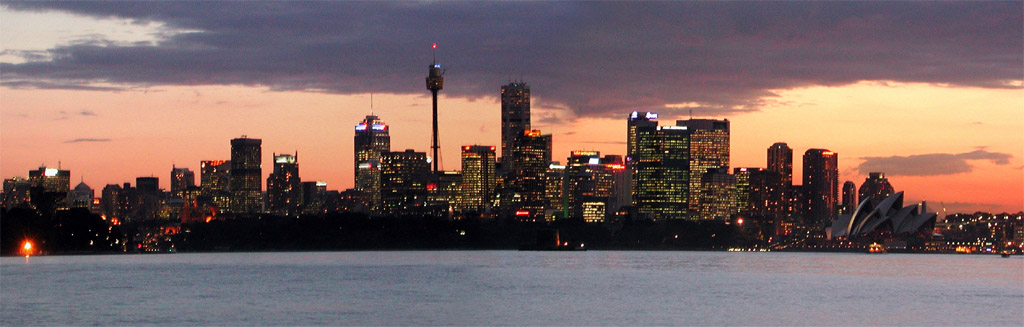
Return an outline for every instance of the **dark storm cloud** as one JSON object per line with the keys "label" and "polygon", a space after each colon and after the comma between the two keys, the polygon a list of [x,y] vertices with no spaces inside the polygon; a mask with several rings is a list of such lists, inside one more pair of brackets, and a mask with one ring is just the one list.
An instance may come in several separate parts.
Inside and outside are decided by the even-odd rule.
{"label": "dark storm cloud", "polygon": [[856,168],[862,175],[871,172],[884,172],[890,175],[923,176],[947,175],[971,172],[973,168],[968,161],[973,160],[987,160],[998,165],[1007,165],[1013,156],[1007,153],[989,152],[983,149],[979,149],[971,152],[955,154],[945,154],[941,153],[904,156],[878,157],[864,157],[862,162]]}
{"label": "dark storm cloud", "polygon": [[212,84],[264,86],[274,90],[298,90],[346,94],[368,92],[425,95],[424,80],[432,42],[439,43],[438,59],[448,69],[444,94],[471,98],[496,95],[500,85],[515,77],[525,79],[544,106],[572,108],[577,116],[620,115],[628,111],[649,109],[682,115],[690,108],[663,109],[664,104],[699,103],[695,111],[725,114],[755,110],[774,96],[769,90],[816,85],[842,85],[864,80],[886,80],[1007,88],[1006,80],[1019,80],[1024,73],[1022,2],[668,2],[589,3],[481,2],[138,2],[4,2],[12,10],[58,10],[99,17],[123,17],[141,22],[160,21],[172,29],[185,30],[157,43],[122,45],[92,41],[58,46],[32,58],[50,58],[18,64],[0,64],[3,80],[47,86],[63,85],[85,87],[98,83],[139,86]]}
{"label": "dark storm cloud", "polygon": [[79,138],[71,140],[70,140],[63,142],[66,143],[74,143],[93,142],[109,142],[110,140],[111,139],[103,138]]}

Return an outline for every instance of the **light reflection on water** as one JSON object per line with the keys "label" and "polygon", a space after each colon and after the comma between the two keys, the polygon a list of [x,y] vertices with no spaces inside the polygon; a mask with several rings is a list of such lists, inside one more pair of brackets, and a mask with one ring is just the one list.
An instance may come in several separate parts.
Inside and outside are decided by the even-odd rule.
{"label": "light reflection on water", "polygon": [[27,264],[21,257],[0,258],[0,325],[605,325],[1024,325],[1024,258],[975,255],[804,253],[656,252],[602,251],[572,252],[464,251],[370,251],[360,252],[242,253],[32,257]]}

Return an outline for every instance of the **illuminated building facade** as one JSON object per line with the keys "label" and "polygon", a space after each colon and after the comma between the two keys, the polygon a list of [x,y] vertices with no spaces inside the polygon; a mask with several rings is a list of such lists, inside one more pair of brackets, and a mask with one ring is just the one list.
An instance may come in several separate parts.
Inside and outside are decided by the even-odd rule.
{"label": "illuminated building facade", "polygon": [[790,189],[785,184],[782,175],[776,172],[764,169],[748,169],[749,195],[749,205],[746,209],[746,214],[761,227],[762,236],[769,236],[774,234],[784,222],[783,220],[786,216],[786,190]]}
{"label": "illuminated building facade", "polygon": [[66,193],[70,191],[70,170],[62,170],[58,168],[49,168],[42,166],[35,170],[30,170],[28,174],[29,176],[29,181],[36,187],[42,187],[45,192],[62,192]]}
{"label": "illuminated building facade", "polygon": [[[691,119],[689,120],[678,120],[675,125],[686,128],[689,132],[689,207],[692,212],[699,212],[703,207],[700,202],[705,190],[701,177],[710,169],[724,168],[728,169],[730,152],[730,125],[728,120]],[[711,217],[711,214],[701,214],[700,217]]]}
{"label": "illuminated building facade", "polygon": [[426,153],[407,150],[403,152],[386,152],[381,155],[381,201],[383,214],[397,216],[418,214],[422,212],[427,200],[427,184],[431,178],[430,168]]}
{"label": "illuminated building facade", "polygon": [[886,177],[884,172],[870,172],[869,175],[861,185],[858,192],[858,203],[870,199],[873,203],[877,204],[894,193],[894,189]]}
{"label": "illuminated building facade", "polygon": [[[647,207],[646,204],[648,195],[647,188],[638,188],[639,183],[648,182],[655,169],[660,165],[660,142],[657,136],[658,130],[657,113],[635,111],[629,114],[627,124],[627,142],[626,165],[629,172],[629,185],[631,197],[631,204],[637,207]],[[645,214],[650,212],[641,211]]]}
{"label": "illuminated building facade", "polygon": [[277,155],[276,152],[273,156],[274,160],[274,164],[273,173],[267,178],[267,211],[273,214],[292,216],[298,216],[300,212],[299,210],[302,200],[301,181],[299,175],[299,166],[297,162],[297,152],[293,155],[285,154]]}
{"label": "illuminated building facade", "polygon": [[231,211],[237,214],[259,214],[262,210],[262,190],[261,139],[253,139],[244,136],[231,140],[231,168],[230,173]]}
{"label": "illuminated building facade", "polygon": [[182,197],[183,193],[190,188],[195,187],[195,174],[189,168],[179,168],[172,166],[171,177],[170,175],[171,187],[171,192],[173,196]]}
{"label": "illuminated building facade", "polygon": [[737,214],[746,215],[750,215],[753,210],[754,203],[751,200],[751,192],[750,177],[752,173],[765,170],[762,168],[749,168],[739,167],[733,169],[733,174],[736,180],[736,197],[735,206]]}
{"label": "illuminated building facade", "polygon": [[837,213],[836,206],[838,199],[839,186],[838,181],[838,153],[825,149],[808,149],[803,156],[803,186],[806,197],[807,211],[804,217],[805,225],[815,231],[821,230],[825,223],[835,219]]}
{"label": "illuminated building facade", "polygon": [[605,217],[603,213],[600,217],[593,213],[587,213],[587,210],[591,210],[599,204],[601,208],[607,209],[615,191],[615,168],[623,167],[620,156],[609,156],[601,159],[599,151],[572,151],[565,169],[565,190],[566,202],[569,206],[569,217],[575,219],[582,219],[589,222],[603,222]]}
{"label": "illuminated building facade", "polygon": [[324,181],[309,181],[307,182],[301,182],[301,203],[300,207],[302,214],[311,215],[318,215],[326,213],[327,199],[327,183]]}
{"label": "illuminated building facade", "polygon": [[708,169],[705,173],[701,175],[701,183],[704,187],[699,201],[701,206],[699,219],[705,220],[728,221],[735,212],[736,204],[736,177],[728,172],[726,167]]}
{"label": "illuminated building facade", "polygon": [[227,160],[205,160],[200,162],[200,197],[204,207],[208,207],[217,213],[223,213],[229,211],[231,195],[230,190],[230,179],[231,161]]}
{"label": "illuminated building facade", "polygon": [[3,183],[3,200],[2,204],[4,208],[10,209],[15,207],[30,206],[31,200],[31,194],[32,182],[20,177],[13,177],[15,178],[5,179]]}
{"label": "illuminated building facade", "polygon": [[783,192],[784,200],[781,204],[784,208],[785,215],[794,214],[793,204],[789,200],[790,195],[792,188],[793,150],[789,147],[787,143],[782,142],[778,142],[767,148],[767,170],[778,173],[782,180],[784,187]]}
{"label": "illuminated building facade", "polygon": [[544,216],[547,221],[552,221],[568,217],[568,198],[565,196],[566,166],[556,162],[552,162],[545,173],[545,191],[544,195],[545,201],[545,205]]}
{"label": "illuminated building facade", "polygon": [[501,87],[501,96],[502,139],[501,148],[502,162],[511,162],[515,154],[513,150],[513,142],[525,131],[531,130],[530,93],[530,88],[526,83],[520,82],[514,82]]}
{"label": "illuminated building facade", "polygon": [[374,214],[380,213],[381,197],[381,174],[380,167],[382,154],[390,151],[390,145],[389,126],[374,115],[367,115],[364,120],[355,126],[354,147],[355,154],[354,158],[355,190],[364,193],[365,205]]}
{"label": "illuminated building facade", "polygon": [[432,175],[434,177],[427,183],[427,214],[436,217],[444,217],[450,219],[454,218],[455,211],[460,201],[463,182],[463,176],[461,171],[440,171]]}
{"label": "illuminated building facade", "polygon": [[527,130],[513,140],[511,149],[512,159],[509,163],[508,174],[506,180],[506,189],[501,199],[502,205],[508,214],[514,215],[516,220],[531,221],[542,220],[545,206],[545,176],[551,161],[552,138],[550,134],[542,135],[540,130]]}
{"label": "illuminated building facade", "polygon": [[461,161],[462,173],[461,200],[458,207],[459,211],[466,212],[486,213],[490,211],[496,188],[496,146],[487,146],[473,145],[462,147],[462,157]]}
{"label": "illuminated building facade", "polygon": [[627,133],[627,150],[626,165],[631,175],[632,203],[639,216],[656,220],[687,218],[689,213],[689,167],[690,163],[689,130],[683,126],[658,126],[656,113],[648,112],[633,112],[628,116]]}

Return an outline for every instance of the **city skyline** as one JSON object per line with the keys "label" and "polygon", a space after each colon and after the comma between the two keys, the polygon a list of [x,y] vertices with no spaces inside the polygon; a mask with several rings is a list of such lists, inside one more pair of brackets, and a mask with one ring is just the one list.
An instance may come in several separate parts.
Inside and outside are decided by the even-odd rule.
{"label": "city skyline", "polygon": [[[438,61],[446,64],[448,84],[439,96],[441,170],[457,170],[463,145],[501,146],[499,89],[514,78],[531,85],[533,128],[553,136],[552,159],[564,163],[572,150],[592,150],[614,155],[626,155],[626,115],[634,110],[659,112],[665,122],[689,118],[728,119],[732,126],[730,167],[766,167],[765,149],[777,142],[787,142],[796,156],[813,147],[839,152],[839,180],[860,183],[873,171],[885,172],[897,190],[905,190],[913,199],[946,204],[951,211],[1019,211],[1024,205],[1023,144],[1021,110],[1021,36],[1019,15],[999,14],[1000,6],[1020,9],[1021,3],[976,4],[873,4],[858,6],[795,4],[722,5],[690,4],[677,6],[714,17],[736,17],[758,6],[795,8],[806,14],[814,9],[841,16],[843,24],[874,17],[891,27],[908,27],[887,17],[881,9],[925,9],[910,20],[925,25],[949,14],[955,27],[972,27],[961,33],[951,27],[956,40],[969,40],[998,56],[967,53],[967,47],[912,28],[905,33],[925,37],[924,45],[911,44],[903,34],[882,50],[900,44],[935,56],[949,52],[935,49],[944,46],[962,50],[958,59],[994,64],[999,70],[980,64],[960,67],[955,60],[933,62],[942,73],[932,73],[916,60],[901,61],[890,76],[874,72],[840,78],[809,62],[806,69],[822,74],[793,82],[802,69],[741,73],[743,52],[737,52],[693,81],[670,80],[631,59],[622,63],[639,69],[617,84],[592,83],[623,69],[598,65],[572,75],[578,78],[593,76],[578,88],[607,93],[590,96],[556,76],[566,67],[536,64],[537,58],[515,63],[506,55],[486,71],[474,38],[456,39],[454,31],[424,33],[423,39],[401,44],[401,58],[386,57],[379,64],[398,66],[366,80],[368,85],[322,84],[333,78],[353,82],[365,77],[357,72],[329,70],[322,81],[299,67],[292,71],[302,76],[289,80],[287,71],[279,66],[207,73],[206,80],[197,71],[179,67],[184,77],[137,76],[86,58],[133,58],[115,51],[164,51],[188,49],[185,31],[191,26],[198,37],[216,29],[201,17],[191,23],[180,18],[186,7],[125,11],[98,4],[67,5],[66,11],[138,21],[120,25],[125,31],[162,25],[162,39],[132,45],[116,34],[82,35],[70,30],[102,20],[83,16],[69,22],[64,33],[47,39],[53,42],[43,49],[19,48],[18,18],[58,14],[21,8],[62,4],[5,3],[0,14],[4,17],[3,96],[2,177],[19,177],[43,164],[72,171],[72,184],[82,179],[95,190],[144,176],[161,177],[160,187],[169,190],[171,166],[200,172],[200,160],[230,160],[229,140],[244,135],[263,140],[261,182],[272,173],[272,153],[302,152],[302,181],[327,180],[330,190],[353,188],[352,127],[368,114],[377,115],[391,127],[392,151],[429,151],[430,93],[422,89],[423,65],[430,63],[430,44],[438,42]],[[763,14],[763,43],[793,41],[792,52],[814,57],[800,42],[824,42],[809,32],[788,40],[774,33],[793,29]],[[649,5],[549,5],[567,11],[621,12],[625,15],[651,15]],[[593,53],[587,64],[610,64],[596,43],[571,51],[548,44],[537,49],[537,57],[556,48],[567,52],[551,55],[551,59]],[[670,97],[667,89],[682,90],[704,82],[724,84],[706,98],[686,90]],[[886,66],[890,63],[850,49],[851,61]],[[158,57],[137,75],[153,74],[167,68]],[[653,64],[676,74],[692,71],[662,61]],[[261,72],[268,76],[246,81],[237,80],[243,72]],[[349,51],[343,57],[357,62],[368,60],[360,51]],[[743,30],[740,23],[714,30],[721,35]],[[800,184],[801,162],[793,162],[793,184]],[[849,36],[841,29],[822,28],[824,36]],[[380,5],[384,11],[404,13],[407,8]],[[809,27],[815,19],[797,19],[796,27]],[[518,6],[491,4],[482,7],[520,10]],[[723,80],[700,80],[717,74],[732,76]],[[765,85],[764,80],[774,78],[792,82]],[[420,5],[429,11],[454,4]],[[686,49],[724,50],[707,44]],[[874,29],[867,41],[883,43]],[[660,43],[635,41],[653,50]],[[636,85],[647,76],[656,77],[648,84]],[[335,66],[308,58],[308,64]],[[125,66],[140,68],[141,62],[125,62]],[[730,103],[729,94],[747,102]],[[112,41],[102,46],[82,41]],[[638,53],[636,59],[652,59],[649,54]],[[791,65],[785,59],[768,63]]]}

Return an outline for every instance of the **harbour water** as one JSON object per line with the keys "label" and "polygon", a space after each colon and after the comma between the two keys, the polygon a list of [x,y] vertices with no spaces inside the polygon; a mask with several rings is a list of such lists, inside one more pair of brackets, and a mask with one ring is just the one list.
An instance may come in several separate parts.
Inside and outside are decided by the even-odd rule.
{"label": "harbour water", "polygon": [[358,252],[245,253],[85,256],[7,257],[0,259],[0,326],[43,325],[239,325],[904,325],[1024,326],[1024,255],[1007,258],[991,255],[806,253],[656,252],[621,251],[549,252],[483,251],[372,251]]}

